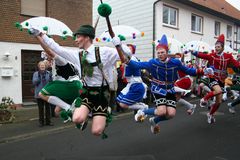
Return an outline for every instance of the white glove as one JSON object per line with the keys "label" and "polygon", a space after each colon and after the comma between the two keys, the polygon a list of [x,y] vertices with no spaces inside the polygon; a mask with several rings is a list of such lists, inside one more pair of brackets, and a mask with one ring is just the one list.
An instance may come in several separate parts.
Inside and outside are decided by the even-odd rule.
{"label": "white glove", "polygon": [[121,46],[121,42],[119,37],[113,37],[112,40],[113,45],[116,46]]}
{"label": "white glove", "polygon": [[121,45],[121,46],[124,56],[128,57],[126,58],[131,58],[132,54],[131,49],[130,51],[129,47],[124,44]]}
{"label": "white glove", "polygon": [[45,52],[43,50],[41,53],[41,58],[46,60],[48,58]]}
{"label": "white glove", "polygon": [[182,53],[186,54],[189,53],[189,49],[188,51],[186,47],[183,47],[182,52]]}
{"label": "white glove", "polygon": [[30,33],[35,37],[40,35],[41,31],[39,29],[32,27],[30,27],[29,30]]}
{"label": "white glove", "polygon": [[214,72],[212,68],[208,68],[204,69],[204,75],[214,75]]}

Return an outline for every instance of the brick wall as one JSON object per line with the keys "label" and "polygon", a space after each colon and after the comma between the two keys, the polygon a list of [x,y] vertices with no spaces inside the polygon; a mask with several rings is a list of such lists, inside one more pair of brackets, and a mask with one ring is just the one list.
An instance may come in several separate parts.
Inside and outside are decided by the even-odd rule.
{"label": "brick wall", "polygon": [[[47,12],[46,16],[58,19],[67,25],[73,32],[82,24],[92,24],[92,0],[46,0]],[[1,29],[0,36],[0,41],[8,42],[31,43],[37,43],[34,38],[30,37],[26,32],[26,30],[20,32],[14,25],[15,22],[21,22],[32,17],[22,15],[20,14],[21,8],[20,9],[21,4],[21,0],[0,0],[0,31]],[[54,37],[61,45],[74,46],[74,41],[69,36],[68,39],[63,41],[60,37]]]}

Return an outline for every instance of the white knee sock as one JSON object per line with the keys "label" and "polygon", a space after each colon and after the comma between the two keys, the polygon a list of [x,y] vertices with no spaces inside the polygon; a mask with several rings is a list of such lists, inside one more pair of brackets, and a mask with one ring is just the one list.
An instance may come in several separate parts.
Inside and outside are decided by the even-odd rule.
{"label": "white knee sock", "polygon": [[207,86],[203,86],[203,90],[207,92],[207,93],[211,91],[211,89]]}
{"label": "white knee sock", "polygon": [[49,96],[48,102],[52,104],[60,107],[61,108],[66,110],[67,111],[71,106],[59,98],[55,96]]}
{"label": "white knee sock", "polygon": [[129,109],[135,109],[133,110],[138,109],[147,109],[148,107],[149,106],[143,103],[139,102],[140,103],[136,103],[134,104],[129,106]]}
{"label": "white knee sock", "polygon": [[178,104],[179,103],[184,106],[188,109],[192,109],[193,106],[194,105],[185,100],[181,98],[178,100]]}
{"label": "white knee sock", "polygon": [[222,97],[223,100],[227,100],[227,93],[224,93]]}
{"label": "white knee sock", "polygon": [[238,97],[238,93],[234,90],[229,91],[231,92],[234,97]]}

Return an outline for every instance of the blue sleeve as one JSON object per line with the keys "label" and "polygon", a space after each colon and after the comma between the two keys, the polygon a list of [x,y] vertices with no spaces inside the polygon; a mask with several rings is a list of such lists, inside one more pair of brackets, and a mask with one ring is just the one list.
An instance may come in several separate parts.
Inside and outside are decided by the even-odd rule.
{"label": "blue sleeve", "polygon": [[147,62],[137,62],[132,60],[131,59],[127,65],[137,69],[145,69],[150,70],[151,67],[150,62],[151,61]]}
{"label": "blue sleeve", "polygon": [[196,76],[197,74],[197,70],[195,68],[191,68],[187,67],[184,65],[183,66],[181,62],[179,65],[179,69],[187,74],[191,76]]}
{"label": "blue sleeve", "polygon": [[32,84],[35,86],[38,86],[40,84],[41,80],[39,78],[38,72],[34,72],[32,80]]}
{"label": "blue sleeve", "polygon": [[53,81],[53,76],[51,71],[49,75],[49,80],[50,82]]}
{"label": "blue sleeve", "polygon": [[52,80],[52,73],[49,71],[47,71],[48,75],[48,82],[51,82]]}

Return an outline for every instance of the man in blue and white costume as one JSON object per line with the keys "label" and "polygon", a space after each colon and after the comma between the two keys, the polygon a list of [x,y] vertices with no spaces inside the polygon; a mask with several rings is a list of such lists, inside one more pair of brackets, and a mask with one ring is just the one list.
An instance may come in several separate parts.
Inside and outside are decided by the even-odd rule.
{"label": "man in blue and white costume", "polygon": [[168,58],[168,47],[167,36],[163,35],[160,42],[156,48],[157,54],[157,58],[151,59],[147,62],[138,62],[131,60],[128,62],[128,66],[137,69],[147,69],[151,74],[153,78],[151,84],[151,91],[155,100],[156,108],[155,107],[147,109],[138,110],[137,114],[135,116],[135,121],[143,121],[147,115],[157,116],[151,121],[151,129],[154,134],[160,131],[160,129],[158,126],[158,130],[152,130],[157,128],[158,122],[171,119],[175,116],[176,112],[176,100],[174,86],[174,82],[179,78],[178,74],[178,70],[180,70],[191,76],[195,76],[204,72],[202,70],[198,70],[194,68],[189,68],[183,65],[180,60],[173,58]]}
{"label": "man in blue and white costume", "polygon": [[[141,109],[145,109],[149,106],[143,103],[142,102],[143,98],[146,98],[147,85],[144,83],[143,82],[141,76],[141,69],[137,68],[136,68],[133,66],[124,65],[124,70],[123,77],[126,78],[127,82],[128,82],[127,86],[123,89],[116,99],[118,104],[123,108],[129,108],[134,110]],[[134,61],[138,62],[139,60],[134,56],[136,48],[135,46],[131,44],[127,44],[127,45],[132,53],[128,53],[131,55],[131,60]]]}

